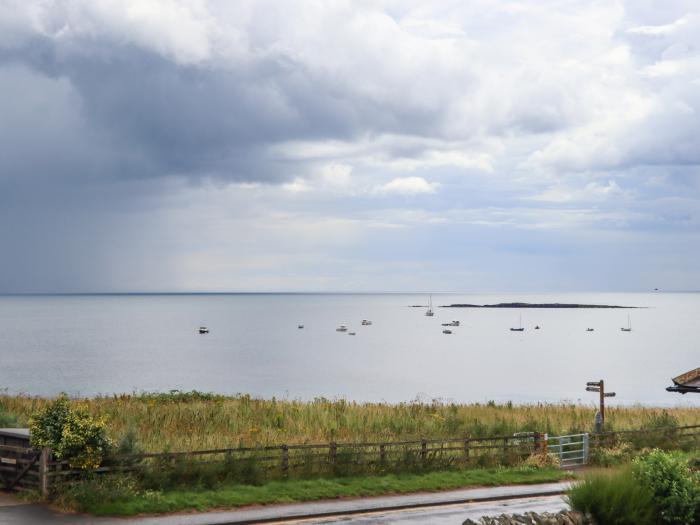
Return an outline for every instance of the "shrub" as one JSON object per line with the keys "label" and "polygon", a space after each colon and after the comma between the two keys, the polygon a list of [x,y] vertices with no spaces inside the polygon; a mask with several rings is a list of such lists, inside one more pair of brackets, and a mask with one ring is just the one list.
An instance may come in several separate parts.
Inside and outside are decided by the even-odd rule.
{"label": "shrub", "polygon": [[63,509],[85,512],[95,507],[128,499],[138,495],[145,497],[152,495],[157,497],[157,494],[150,491],[145,491],[140,488],[139,483],[133,476],[126,474],[117,474],[115,475],[94,475],[85,479],[78,480],[61,487],[60,491],[56,493],[53,503]]}
{"label": "shrub", "polygon": [[539,453],[533,453],[525,459],[523,463],[525,466],[539,468],[560,468],[560,462],[558,457],[551,454]]}
{"label": "shrub", "polygon": [[95,468],[99,466],[104,456],[111,448],[111,443],[106,434],[106,427],[104,419],[91,416],[86,410],[72,408],[66,395],[62,394],[56,399],[30,418],[31,445],[37,448],[50,447],[58,459],[68,459],[71,467],[84,469]]}
{"label": "shrub", "polygon": [[656,510],[653,491],[640,483],[628,468],[627,469],[619,473],[613,474],[600,474],[589,476],[581,483],[573,487],[568,494],[568,501],[572,508],[581,512],[590,514],[600,525],[653,525],[657,523],[655,518]]}
{"label": "shrub", "polygon": [[589,463],[593,465],[608,467],[628,462],[634,457],[635,453],[632,444],[625,442],[620,442],[611,447],[595,447],[590,449],[589,458]]}
{"label": "shrub", "polygon": [[657,509],[658,521],[662,523],[675,524],[685,524],[693,522],[695,510],[700,503],[700,486],[696,475],[689,467],[686,461],[676,454],[669,453],[658,450],[654,450],[647,455],[634,460],[633,469],[634,476],[644,486],[649,488],[653,494]]}

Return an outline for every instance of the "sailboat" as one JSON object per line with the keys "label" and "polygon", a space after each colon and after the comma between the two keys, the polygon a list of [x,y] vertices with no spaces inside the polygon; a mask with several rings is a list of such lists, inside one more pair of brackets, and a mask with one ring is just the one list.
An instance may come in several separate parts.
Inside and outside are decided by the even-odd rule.
{"label": "sailboat", "polygon": [[429,306],[426,312],[425,311],[425,316],[429,316],[430,317],[434,316],[434,313],[432,307],[432,296],[431,294],[429,301]]}
{"label": "sailboat", "polygon": [[629,314],[628,315],[628,325],[626,328],[624,327],[621,328],[621,331],[626,332],[632,332],[631,321]]}
{"label": "sailboat", "polygon": [[517,328],[510,327],[510,331],[518,332],[522,332],[525,330],[523,326],[522,325],[522,317],[520,314],[519,321],[519,327]]}

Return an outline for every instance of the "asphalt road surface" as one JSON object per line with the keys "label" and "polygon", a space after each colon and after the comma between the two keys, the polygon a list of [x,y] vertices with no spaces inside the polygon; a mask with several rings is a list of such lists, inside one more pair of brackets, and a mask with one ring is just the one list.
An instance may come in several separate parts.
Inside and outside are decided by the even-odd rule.
{"label": "asphalt road surface", "polygon": [[493,502],[451,505],[427,508],[350,516],[346,518],[340,517],[313,520],[287,521],[278,523],[291,524],[323,524],[346,525],[352,524],[365,525],[417,525],[421,524],[440,525],[461,525],[466,518],[477,519],[483,516],[494,516],[502,514],[520,514],[526,512],[556,512],[568,509],[563,496],[548,496]]}

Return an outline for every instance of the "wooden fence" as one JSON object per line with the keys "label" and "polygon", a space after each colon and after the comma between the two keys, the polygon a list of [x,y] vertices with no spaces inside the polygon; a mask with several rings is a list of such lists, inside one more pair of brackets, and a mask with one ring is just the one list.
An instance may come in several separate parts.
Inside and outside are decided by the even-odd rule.
{"label": "wooden fence", "polygon": [[663,448],[667,446],[672,448],[676,448],[684,446],[694,446],[700,444],[700,425],[689,425],[685,426],[652,428],[604,432],[596,434],[592,434],[592,446],[602,448],[608,448],[624,442],[629,443],[637,448],[648,447],[658,447]]}
{"label": "wooden fence", "polygon": [[[377,473],[397,471],[428,471],[460,466],[491,466],[517,463],[545,445],[540,433],[524,433],[512,436],[470,437],[447,439],[428,439],[387,442],[306,444],[253,447],[177,452],[131,454],[107,457],[101,467],[88,471],[93,473],[183,470],[183,475],[208,468],[234,479],[245,482],[248,477],[254,476],[257,480],[313,477],[320,475],[343,475],[355,473]],[[85,471],[71,468],[68,461],[48,459],[46,473],[47,489],[85,475]]]}
{"label": "wooden fence", "polygon": [[[37,490],[46,495],[57,486],[90,474],[117,472],[177,472],[179,468],[184,475],[202,469],[211,469],[218,475],[244,482],[251,476],[257,480],[298,478],[327,475],[439,470],[454,467],[509,465],[516,464],[535,452],[545,450],[544,434],[533,432],[509,436],[469,437],[446,439],[427,439],[387,442],[303,444],[177,452],[132,454],[107,457],[101,467],[87,471],[72,468],[67,460],[55,460],[49,449],[38,451],[33,449],[0,445],[0,480],[8,487]],[[591,435],[591,447],[610,447],[622,442],[632,443],[636,447],[655,446],[665,448],[675,448],[681,446],[697,446],[700,442],[700,425],[611,432]]]}

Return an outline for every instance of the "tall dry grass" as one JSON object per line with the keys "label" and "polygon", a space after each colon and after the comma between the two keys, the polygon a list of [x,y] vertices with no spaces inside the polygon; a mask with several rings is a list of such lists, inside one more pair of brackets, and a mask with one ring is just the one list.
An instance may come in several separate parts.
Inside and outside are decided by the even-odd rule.
{"label": "tall dry grass", "polygon": [[[109,433],[117,440],[131,431],[136,434],[139,447],[148,451],[213,449],[255,445],[325,442],[348,442],[470,436],[506,435],[523,431],[539,431],[557,435],[592,430],[595,407],[570,404],[453,404],[436,401],[429,403],[412,402],[396,404],[378,403],[357,403],[344,400],[317,399],[310,402],[274,399],[258,399],[245,395],[231,397],[193,392],[185,393],[175,392],[170,394],[140,394],[107,396],[71,401],[86,407],[93,413],[107,416]],[[606,411],[606,426],[608,430],[632,429],[653,425],[655,421],[674,419],[680,424],[700,424],[700,410],[689,408],[665,409],[636,406],[623,408],[609,407]],[[46,404],[49,399],[25,396],[0,395],[0,408],[18,417],[20,424],[26,424],[30,415]]]}

